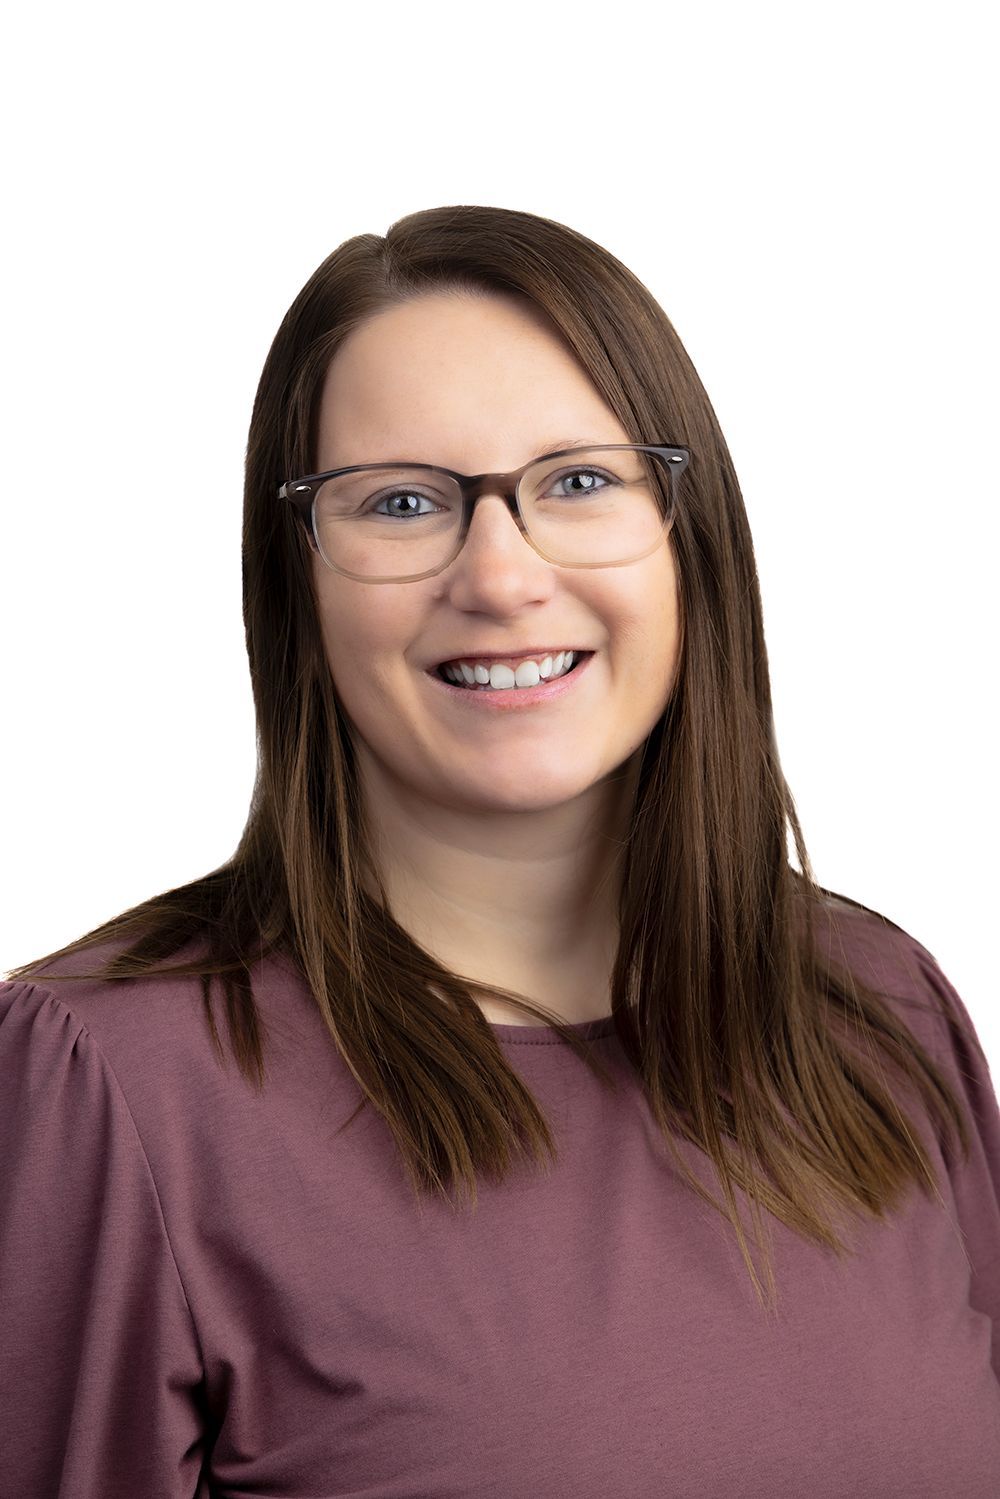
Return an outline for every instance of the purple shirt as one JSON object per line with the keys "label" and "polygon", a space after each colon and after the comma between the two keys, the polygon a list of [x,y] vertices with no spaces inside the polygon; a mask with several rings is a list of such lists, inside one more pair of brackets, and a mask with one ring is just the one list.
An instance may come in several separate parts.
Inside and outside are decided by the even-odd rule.
{"label": "purple shirt", "polygon": [[[972,1158],[946,1160],[928,1123],[926,1135],[948,1210],[913,1189],[896,1217],[855,1230],[858,1255],[841,1263],[773,1218],[778,1322],[760,1311],[730,1225],[679,1179],[607,1020],[577,1026],[630,1086],[613,1097],[548,1027],[496,1025],[499,1041],[549,1117],[561,1155],[549,1176],[525,1172],[501,1187],[483,1182],[474,1218],[430,1198],[419,1215],[388,1128],[370,1107],[337,1136],[361,1096],[300,979],[274,958],[254,969],[254,990],[266,1022],[267,1087],[261,1096],[211,1049],[196,979],[153,978],[130,983],[10,981],[0,985],[0,1491],[5,1499],[183,1499],[244,1495],[291,1499],[800,1499],[996,1499],[1000,1492],[1000,1111],[987,1068],[928,1005],[936,992],[969,1015],[933,959],[916,940],[859,913],[840,913],[838,935],[862,979],[886,985],[906,1022],[941,1062],[972,1117]],[[709,1162],[683,1141],[680,1150],[713,1195],[721,1195]]]}

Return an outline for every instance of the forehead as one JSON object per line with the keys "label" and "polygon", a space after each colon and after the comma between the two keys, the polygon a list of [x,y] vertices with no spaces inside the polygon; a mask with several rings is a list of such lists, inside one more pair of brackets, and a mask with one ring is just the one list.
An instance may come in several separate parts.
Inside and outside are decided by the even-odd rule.
{"label": "forehead", "polygon": [[512,467],[548,450],[592,442],[627,442],[631,440],[564,341],[540,311],[513,298],[427,294],[378,313],[348,335],[329,364],[320,398],[318,459],[320,468],[404,458],[470,471]]}

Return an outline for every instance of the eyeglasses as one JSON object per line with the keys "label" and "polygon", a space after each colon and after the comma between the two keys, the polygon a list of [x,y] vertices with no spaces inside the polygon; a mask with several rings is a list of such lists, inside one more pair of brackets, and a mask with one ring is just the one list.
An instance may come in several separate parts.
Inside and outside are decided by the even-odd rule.
{"label": "eyeglasses", "polygon": [[438,574],[458,556],[471,526],[475,505],[488,493],[502,496],[527,543],[544,559],[561,567],[586,568],[617,566],[641,560],[659,546],[674,517],[677,481],[691,459],[689,449],[665,445],[618,444],[566,449],[535,459],[512,473],[468,475],[427,464],[409,462],[355,465],[282,483],[277,496],[290,501],[303,522],[309,543],[331,570],[356,580],[375,583],[416,581]]}

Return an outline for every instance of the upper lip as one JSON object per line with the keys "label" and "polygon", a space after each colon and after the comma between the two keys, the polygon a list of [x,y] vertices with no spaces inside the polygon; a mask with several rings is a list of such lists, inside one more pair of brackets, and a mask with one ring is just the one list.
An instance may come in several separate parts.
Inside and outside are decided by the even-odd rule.
{"label": "upper lip", "polygon": [[432,669],[449,662],[460,661],[482,661],[501,662],[507,660],[542,659],[549,654],[553,656],[565,651],[574,651],[583,654],[589,653],[587,649],[578,646],[544,645],[537,647],[531,646],[512,650],[508,647],[499,649],[494,652],[479,650],[468,652],[456,652],[448,656],[436,658],[431,664]]}

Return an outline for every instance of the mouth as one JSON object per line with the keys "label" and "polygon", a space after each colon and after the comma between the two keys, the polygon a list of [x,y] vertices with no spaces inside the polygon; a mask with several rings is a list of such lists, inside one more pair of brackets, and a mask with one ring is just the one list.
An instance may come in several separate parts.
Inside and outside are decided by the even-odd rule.
{"label": "mouth", "polygon": [[424,673],[456,702],[493,711],[506,711],[548,703],[575,689],[596,653],[592,651],[576,653],[570,667],[558,675],[519,685],[511,680],[512,674],[509,669],[494,671],[495,682],[459,682],[443,673],[445,663]]}
{"label": "mouth", "polygon": [[[522,657],[519,668],[515,657],[461,657],[446,661],[431,669],[434,675],[461,688],[465,686],[471,689],[480,686],[493,690],[509,690],[535,686],[538,682],[558,679],[579,666],[581,660],[594,653],[574,647],[535,653],[532,657]],[[517,683],[515,674],[517,669],[522,670],[523,679]],[[474,671],[475,679],[470,681],[469,670]]]}

